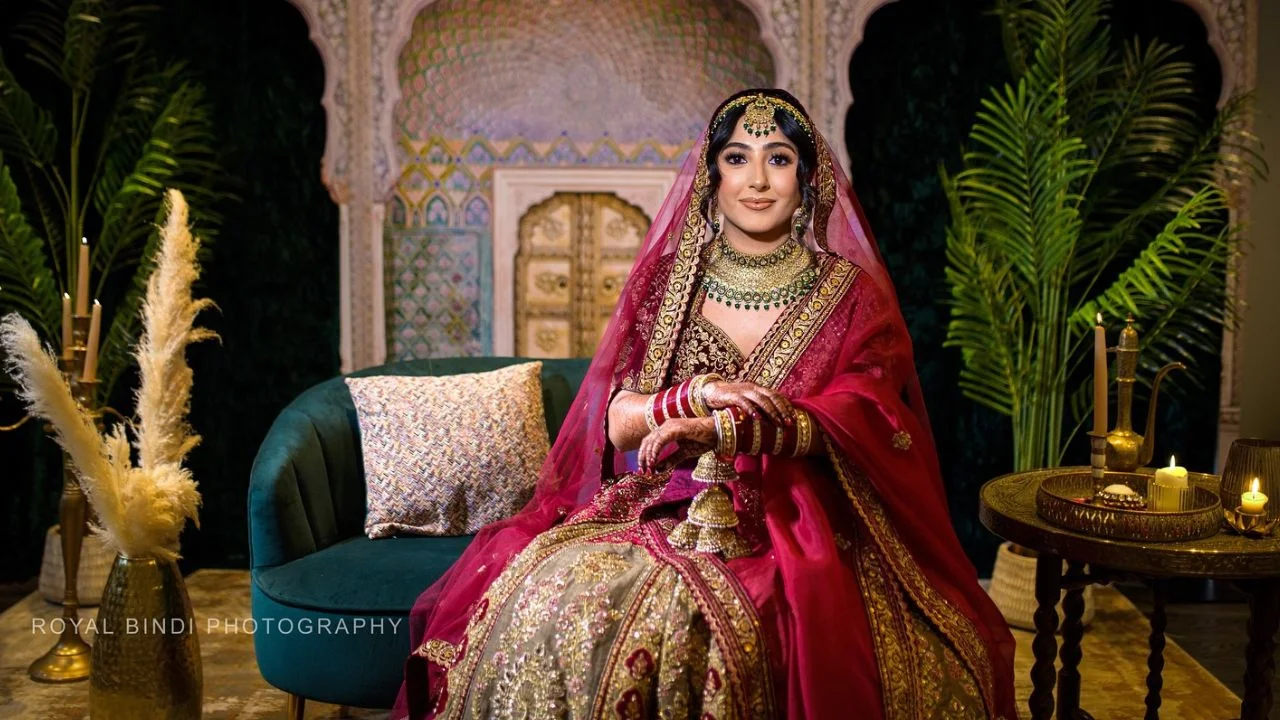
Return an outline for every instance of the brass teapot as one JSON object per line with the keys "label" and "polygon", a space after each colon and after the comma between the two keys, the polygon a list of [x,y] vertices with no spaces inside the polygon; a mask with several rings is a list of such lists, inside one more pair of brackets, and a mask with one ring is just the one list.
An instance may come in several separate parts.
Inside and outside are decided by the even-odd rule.
{"label": "brass teapot", "polygon": [[1167,373],[1173,370],[1185,370],[1186,366],[1180,362],[1169,363],[1158,371],[1153,382],[1144,435],[1140,435],[1132,429],[1132,407],[1139,349],[1139,337],[1134,325],[1134,319],[1131,314],[1127,319],[1116,348],[1117,416],[1116,427],[1107,434],[1106,467],[1109,471],[1131,472],[1150,463],[1154,452],[1155,423],[1158,397],[1161,383]]}

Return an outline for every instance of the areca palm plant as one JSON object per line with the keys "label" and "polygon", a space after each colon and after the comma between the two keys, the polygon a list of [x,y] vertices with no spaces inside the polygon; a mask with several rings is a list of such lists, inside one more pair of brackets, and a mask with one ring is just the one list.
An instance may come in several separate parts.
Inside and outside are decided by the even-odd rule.
{"label": "areca palm plant", "polygon": [[[211,209],[224,193],[217,190],[213,127],[204,89],[190,78],[181,64],[162,64],[146,46],[149,19],[158,8],[124,0],[38,0],[12,35],[19,53],[12,59],[0,54],[0,314],[15,309],[27,318],[47,342],[58,338],[62,293],[73,286],[77,248],[83,236],[91,239],[92,296],[103,298],[105,315],[98,371],[98,399],[108,398],[117,379],[128,365],[139,322],[138,310],[157,245],[154,221],[162,209],[165,187],[179,188],[190,199],[193,218],[207,237],[220,220]],[[13,59],[29,72],[20,84]]]}
{"label": "areca palm plant", "polygon": [[1173,360],[1195,361],[1217,351],[1218,331],[1237,317],[1226,290],[1226,272],[1237,243],[1227,213],[1227,185],[1262,169],[1252,138],[1230,130],[1248,109],[1245,98],[1230,99],[1207,125],[1195,113],[1192,66],[1178,58],[1178,48],[1159,42],[1128,41],[1120,51],[1112,49],[1104,0],[1001,0],[998,4],[1014,81],[989,92],[973,126],[960,170],[942,176],[950,207],[946,278],[952,295],[947,344],[962,350],[961,386],[967,397],[1012,419],[1015,470],[1060,464],[1066,446],[1089,412],[1088,361],[1095,314],[1101,313],[1113,328],[1130,313],[1137,321],[1143,343],[1141,358],[1147,371]]}

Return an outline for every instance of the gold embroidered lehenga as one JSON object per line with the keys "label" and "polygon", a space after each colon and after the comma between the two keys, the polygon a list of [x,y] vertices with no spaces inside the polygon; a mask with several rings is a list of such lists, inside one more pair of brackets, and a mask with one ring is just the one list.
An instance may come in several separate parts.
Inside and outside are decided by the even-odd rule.
{"label": "gold embroidered lehenga", "polygon": [[[949,523],[926,419],[916,408],[918,392],[907,334],[848,187],[823,143],[819,174],[823,192],[808,243],[818,263],[818,277],[806,295],[786,307],[748,358],[701,310],[705,292],[698,283],[709,244],[697,202],[706,190],[706,169],[697,147],[654,227],[627,285],[618,313],[567,422],[535,496],[527,511],[481,535],[444,580],[423,595],[410,621],[415,647],[406,666],[406,683],[393,717],[480,718],[844,718],[1012,718],[1012,638],[979,587]],[[690,477],[700,448],[675,452],[652,475],[627,471],[605,437],[604,408],[619,389],[650,394],[706,372],[777,389],[814,417],[828,453],[812,457],[738,455],[731,493],[745,555],[731,558],[673,547],[668,538],[702,486]]]}

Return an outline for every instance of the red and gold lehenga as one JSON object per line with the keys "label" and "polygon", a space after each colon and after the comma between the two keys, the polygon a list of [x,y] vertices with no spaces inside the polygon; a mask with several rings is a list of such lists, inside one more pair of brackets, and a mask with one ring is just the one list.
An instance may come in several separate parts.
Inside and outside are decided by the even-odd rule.
{"label": "red and gold lehenga", "polygon": [[[412,651],[393,718],[847,718],[1014,718],[1011,634],[981,589],[952,529],[928,423],[920,397],[909,338],[888,279],[849,185],[819,138],[818,203],[805,242],[816,255],[820,276],[806,296],[787,306],[749,357],[700,312],[704,296],[699,284],[710,238],[699,205],[709,188],[701,143],[694,149],[646,240],[609,329],[538,483],[534,499],[522,512],[481,532],[458,563],[420,598],[411,616]],[[667,539],[701,486],[690,478],[696,450],[675,450],[651,476],[631,473],[606,439],[607,404],[620,388],[650,394],[704,372],[775,388],[815,418],[826,453],[803,458],[738,455],[731,490],[747,555],[726,560],[719,555],[675,548]]]}

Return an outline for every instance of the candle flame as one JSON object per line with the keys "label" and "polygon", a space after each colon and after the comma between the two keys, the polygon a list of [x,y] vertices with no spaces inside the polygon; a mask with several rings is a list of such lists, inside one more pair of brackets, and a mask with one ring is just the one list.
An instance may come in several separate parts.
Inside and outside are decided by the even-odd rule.
{"label": "candle flame", "polygon": [[1251,493],[1255,494],[1259,493],[1260,489],[1260,482],[1259,478],[1255,477],[1252,482],[1251,487]]}
{"label": "candle flame", "polygon": [[1096,313],[1096,324],[1101,325],[1102,325],[1103,321],[1102,316],[1100,312]]}
{"label": "candle flame", "polygon": [[1172,468],[1176,466],[1176,456],[1171,454],[1171,458],[1170,460],[1169,467]]}
{"label": "candle flame", "polygon": [[88,242],[87,237],[82,237],[81,244],[84,245],[88,245]]}

